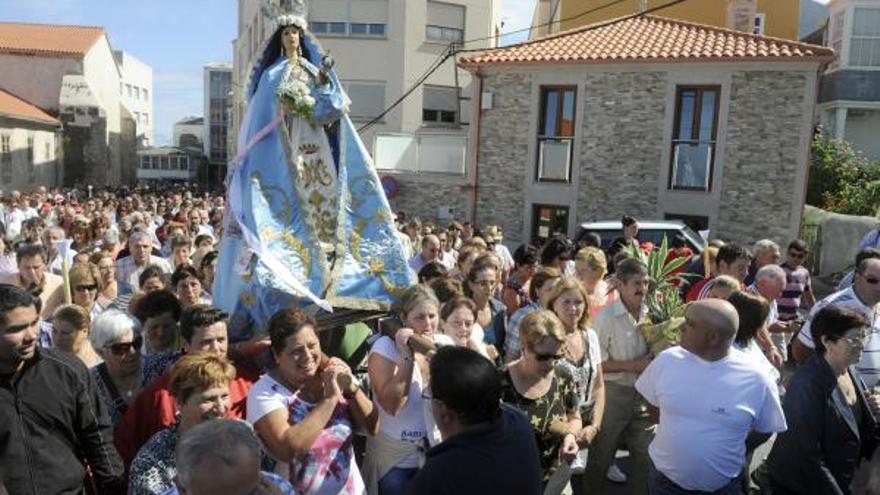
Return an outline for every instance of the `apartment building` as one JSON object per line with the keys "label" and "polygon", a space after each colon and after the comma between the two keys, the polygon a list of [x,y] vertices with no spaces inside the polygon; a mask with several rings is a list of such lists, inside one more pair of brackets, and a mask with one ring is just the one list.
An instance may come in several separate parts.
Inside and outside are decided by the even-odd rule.
{"label": "apartment building", "polygon": [[[464,44],[466,48],[486,48],[494,46],[498,27],[498,0],[319,0],[309,4],[309,27],[334,60],[337,72],[352,101],[350,117],[359,129],[373,121],[409,89],[454,45]],[[440,182],[455,187],[467,187],[471,180],[468,151],[468,129],[472,117],[471,74],[457,67],[452,59],[447,61],[398,106],[360,133],[381,175],[396,184],[389,198],[393,207],[409,214],[441,219],[466,215],[466,205],[455,203],[448,197],[425,198],[427,186]],[[249,68],[264,40],[272,34],[260,10],[258,0],[239,0],[239,35],[234,44],[233,88],[235,93],[232,132],[236,135],[247,103],[242,86]]]}
{"label": "apartment building", "polygon": [[229,117],[233,92],[232,87],[232,65],[227,62],[215,62],[204,65],[204,139],[203,143],[204,153],[208,160],[208,179],[212,184],[222,180],[225,176],[227,162],[230,157],[229,150]]}
{"label": "apartment building", "polygon": [[121,73],[120,94],[123,105],[129,110],[135,123],[138,142],[138,147],[148,147],[153,145],[154,139],[153,129],[154,121],[153,88],[153,72],[151,67],[126,51],[117,50],[113,52]]}
{"label": "apartment building", "polygon": [[872,160],[880,160],[880,142],[877,138],[880,133],[880,0],[832,0],[828,5],[830,17],[824,37],[827,45],[837,51],[837,59],[829,65],[821,80],[819,98],[819,121],[832,136],[846,140]]}

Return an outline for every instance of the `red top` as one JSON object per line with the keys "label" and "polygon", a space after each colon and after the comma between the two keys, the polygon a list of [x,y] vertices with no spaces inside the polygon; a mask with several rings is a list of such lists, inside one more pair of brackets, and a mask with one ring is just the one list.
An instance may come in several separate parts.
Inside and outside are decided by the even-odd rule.
{"label": "red top", "polygon": [[[170,372],[166,372],[154,381],[152,385],[142,391],[129,406],[125,414],[116,427],[114,437],[116,446],[125,463],[126,467],[130,466],[139,449],[157,432],[173,425],[177,419],[177,403],[169,388]],[[245,420],[247,394],[253,384],[258,378],[258,374],[249,371],[242,367],[236,367],[237,374],[229,386],[231,407],[226,417]]]}

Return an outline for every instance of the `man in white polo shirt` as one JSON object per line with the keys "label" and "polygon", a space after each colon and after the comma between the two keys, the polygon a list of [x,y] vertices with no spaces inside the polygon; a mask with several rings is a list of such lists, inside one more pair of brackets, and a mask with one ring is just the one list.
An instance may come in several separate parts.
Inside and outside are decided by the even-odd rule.
{"label": "man in white polo shirt", "polygon": [[752,360],[743,353],[731,347],[739,324],[737,312],[728,301],[711,299],[693,303],[687,310],[685,322],[681,328],[681,345],[662,352],[642,373],[634,386],[645,399],[660,410],[660,422],[649,451],[654,466],[649,485],[651,494],[709,493],[722,495],[742,493],[742,478],[746,452],[746,439],[752,431],[767,435],[787,429],[776,386],[768,375],[755,368]]}
{"label": "man in white polo shirt", "polygon": [[869,333],[864,342],[864,348],[861,361],[856,367],[861,374],[866,386],[870,389],[880,381],[880,259],[869,258],[863,260],[856,269],[852,285],[821,300],[812,308],[807,320],[796,339],[792,341],[792,353],[799,364],[805,362],[813,353],[814,346],[811,329],[811,319],[826,306],[834,305],[839,307],[855,309],[864,315],[870,323]]}

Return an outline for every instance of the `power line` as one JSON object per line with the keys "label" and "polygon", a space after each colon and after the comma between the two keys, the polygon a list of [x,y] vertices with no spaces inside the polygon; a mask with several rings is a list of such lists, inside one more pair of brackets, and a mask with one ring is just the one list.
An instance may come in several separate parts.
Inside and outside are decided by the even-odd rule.
{"label": "power line", "polygon": [[[563,18],[557,21],[552,21],[516,30],[495,35],[467,40],[460,43],[463,45],[483,41],[492,40],[525,32],[529,32],[533,29],[544,27],[548,27],[553,25],[576,20],[582,17],[598,11],[631,0],[613,0],[606,3],[571,16],[567,18]],[[557,10],[561,2],[561,0],[556,5]],[[550,17],[552,18],[555,14],[555,12]]]}
{"label": "power line", "polygon": [[[644,11],[631,14],[621,17],[590,25],[584,28],[576,30],[576,33],[583,33],[595,30],[639,17],[683,3],[689,0],[675,0],[650,8]],[[455,53],[490,52],[539,42],[543,42],[574,34],[574,31],[563,31],[563,32],[533,40],[529,40],[512,45],[502,47],[488,48],[457,49]],[[605,4],[602,8],[607,7],[617,2],[613,2],[610,4]],[[590,12],[585,12],[573,17],[579,17]]]}
{"label": "power line", "polygon": [[[545,41],[567,36],[572,33],[566,31],[557,34],[504,47],[463,49],[455,46],[489,40],[508,35],[531,30],[532,27],[512,32],[464,41],[455,45],[451,44],[413,85],[379,115],[357,129],[360,133],[378,122],[399,105],[420,86],[450,58],[460,53],[485,52],[491,52],[516,46]],[[607,21],[591,25],[576,32],[581,33],[592,31],[674,6],[689,0],[674,0],[643,11]],[[556,22],[567,22],[623,2],[628,0],[614,0],[609,2]],[[551,22],[533,27],[542,27],[557,23]]]}
{"label": "power line", "polygon": [[380,121],[389,113],[401,103],[420,86],[450,58],[454,56],[456,52],[450,44],[429,67],[423,75],[419,77],[413,85],[380,114],[357,129],[358,132],[362,132]]}

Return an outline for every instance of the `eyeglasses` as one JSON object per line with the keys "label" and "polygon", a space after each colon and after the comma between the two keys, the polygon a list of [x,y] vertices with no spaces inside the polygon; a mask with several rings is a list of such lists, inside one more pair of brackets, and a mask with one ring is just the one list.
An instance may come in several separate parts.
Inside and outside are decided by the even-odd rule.
{"label": "eyeglasses", "polygon": [[75,286],[75,290],[78,292],[90,292],[95,291],[99,288],[98,287],[95,283],[91,285],[79,285]]}
{"label": "eyeglasses", "polygon": [[552,354],[534,353],[536,360],[540,362],[554,361],[558,361],[565,357],[563,353],[556,354]]}
{"label": "eyeglasses", "polygon": [[143,342],[143,336],[138,335],[130,342],[122,342],[104,346],[111,354],[118,357],[123,356],[131,352],[138,352]]}

